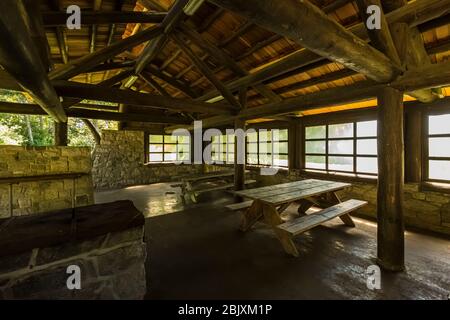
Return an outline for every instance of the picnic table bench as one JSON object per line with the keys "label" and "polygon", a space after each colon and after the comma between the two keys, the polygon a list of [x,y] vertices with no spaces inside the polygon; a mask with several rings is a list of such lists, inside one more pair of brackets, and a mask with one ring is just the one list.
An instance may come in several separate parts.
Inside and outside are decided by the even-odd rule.
{"label": "picnic table bench", "polygon": [[[353,199],[343,202],[341,201],[336,192],[351,186],[350,184],[330,181],[311,179],[234,192],[237,196],[251,200],[226,206],[229,210],[243,211],[243,217],[240,229],[247,232],[256,222],[261,221],[271,226],[284,249],[287,253],[296,257],[299,255],[298,251],[292,238],[325,222],[338,217],[342,220],[344,224],[350,227],[356,226],[349,214],[350,213],[366,205],[368,202]],[[294,202],[299,202],[300,204],[298,211],[299,217],[287,222],[283,221],[280,215],[284,211]],[[306,216],[306,211],[314,205],[324,209]]]}
{"label": "picnic table bench", "polygon": [[[234,186],[234,170],[229,170],[223,171],[214,172],[198,175],[189,175],[180,177],[180,183],[170,185],[173,187],[180,187],[182,192],[182,199],[185,201],[189,199],[196,204],[198,202],[197,198],[200,194],[213,191],[219,190],[223,190],[232,189]],[[245,186],[256,182],[256,180],[246,179],[244,182]]]}

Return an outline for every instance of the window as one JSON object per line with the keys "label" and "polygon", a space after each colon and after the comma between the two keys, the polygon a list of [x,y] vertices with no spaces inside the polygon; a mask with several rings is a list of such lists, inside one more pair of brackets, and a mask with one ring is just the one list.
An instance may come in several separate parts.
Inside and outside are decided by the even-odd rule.
{"label": "window", "polygon": [[443,182],[450,182],[450,114],[443,114],[439,115],[428,115],[428,146],[426,178],[428,181]]}
{"label": "window", "polygon": [[188,136],[157,135],[149,135],[149,159],[148,157],[150,163],[168,163],[188,161],[190,160],[190,137]]}
{"label": "window", "polygon": [[306,126],[305,131],[305,169],[320,171],[328,173],[354,174],[372,176],[376,176],[378,172],[377,155],[377,120],[373,121],[355,122],[337,124],[333,124],[314,126]]}
{"label": "window", "polygon": [[247,164],[252,165],[267,166],[284,168],[288,168],[288,129],[282,129],[280,130],[260,130],[256,132],[250,132],[247,136],[247,146],[246,150],[247,154]]}
{"label": "window", "polygon": [[220,162],[228,164],[234,164],[234,157],[235,135],[221,135],[212,137],[211,156],[212,161],[216,162]]}

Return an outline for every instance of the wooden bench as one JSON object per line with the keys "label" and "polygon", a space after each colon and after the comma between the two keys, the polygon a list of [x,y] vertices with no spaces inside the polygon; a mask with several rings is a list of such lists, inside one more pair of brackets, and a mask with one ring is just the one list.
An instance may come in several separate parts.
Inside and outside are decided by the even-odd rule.
{"label": "wooden bench", "polygon": [[[362,207],[369,203],[365,201],[357,200],[352,199],[335,205],[322,210],[312,214],[300,217],[290,221],[283,223],[277,226],[277,229],[281,230],[287,233],[292,237],[298,235],[302,233],[337,217],[341,217]],[[344,223],[348,224],[345,220]],[[352,226],[354,226],[352,221]]]}
{"label": "wooden bench", "polygon": [[[215,184],[202,184],[194,187],[189,190],[187,190],[186,194],[190,196],[191,200],[195,203],[197,203],[197,198],[200,194],[214,191],[231,189],[234,187],[234,183],[219,183]],[[257,182],[258,181],[254,180],[249,179],[244,181],[244,185],[249,185]]]}
{"label": "wooden bench", "polygon": [[249,200],[244,202],[236,203],[225,206],[228,209],[234,211],[238,211],[247,209],[252,206],[253,200]]}

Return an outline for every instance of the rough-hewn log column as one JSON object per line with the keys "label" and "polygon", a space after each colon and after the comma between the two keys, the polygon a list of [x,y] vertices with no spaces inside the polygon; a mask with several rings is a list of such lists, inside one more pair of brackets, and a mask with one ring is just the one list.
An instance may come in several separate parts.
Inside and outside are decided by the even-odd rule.
{"label": "rough-hewn log column", "polygon": [[68,142],[68,127],[67,122],[65,123],[59,123],[55,122],[54,125],[54,142],[55,146],[67,146]]}
{"label": "rough-hewn log column", "polygon": [[406,120],[405,143],[405,153],[407,156],[405,159],[405,181],[412,183],[420,183],[422,180],[422,150],[421,145],[422,137],[422,112],[417,108],[411,108],[406,110]]}
{"label": "rough-hewn log column", "polygon": [[383,88],[378,97],[378,185],[377,208],[378,234],[377,238],[378,262],[380,266],[387,270],[394,271],[402,271],[404,268],[404,231],[403,208],[404,164],[403,119],[403,93],[393,88]]}
{"label": "rough-hewn log column", "polygon": [[[234,178],[234,190],[236,191],[243,190],[245,186],[245,174],[246,152],[246,145],[245,136],[241,141],[236,134],[235,138],[234,155],[234,169],[235,173]],[[245,108],[247,104],[247,95],[248,91],[247,88],[243,88],[239,93],[239,102],[242,107]],[[245,133],[245,120],[236,119],[235,124],[235,131],[239,130],[243,130]],[[241,197],[236,196],[235,199],[237,201],[242,201]]]}
{"label": "rough-hewn log column", "polygon": [[269,30],[292,39],[306,48],[333,61],[341,63],[351,69],[357,71],[378,82],[390,82],[400,73],[389,58],[347,30],[341,25],[327,17],[321,10],[307,1],[286,0],[282,1],[266,0],[211,0],[214,4],[236,12],[253,22]]}

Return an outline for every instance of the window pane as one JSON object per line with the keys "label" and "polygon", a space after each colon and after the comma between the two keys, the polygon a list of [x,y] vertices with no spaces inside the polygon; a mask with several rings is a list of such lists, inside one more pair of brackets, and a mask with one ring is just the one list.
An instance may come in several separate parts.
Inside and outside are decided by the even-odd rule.
{"label": "window pane", "polygon": [[288,153],[288,143],[286,142],[276,142],[278,143],[274,143],[273,150],[274,153],[279,153],[284,154]]}
{"label": "window pane", "polygon": [[162,162],[163,160],[163,155],[161,154],[150,154],[149,160],[151,161],[149,162]]}
{"label": "window pane", "polygon": [[272,144],[267,142],[262,142],[264,143],[259,143],[259,153],[261,154],[265,154],[272,153]]}
{"label": "window pane", "polygon": [[325,141],[306,141],[305,149],[306,153],[311,154],[325,154],[326,148]]}
{"label": "window pane", "polygon": [[449,180],[450,182],[450,161],[444,161],[430,160],[429,163],[429,178],[431,179],[444,180]]}
{"label": "window pane", "polygon": [[150,144],[150,152],[163,152],[163,147],[162,143],[161,145],[156,144],[152,144],[151,146]]}
{"label": "window pane", "polygon": [[176,153],[165,153],[164,156],[164,161],[176,161]]}
{"label": "window pane", "polygon": [[284,141],[288,140],[288,131],[287,129],[284,129],[280,130],[273,130],[273,137],[274,141]]}
{"label": "window pane", "polygon": [[306,168],[311,169],[326,169],[325,158],[324,156],[306,156],[306,165],[305,163]]}
{"label": "window pane", "polygon": [[174,143],[173,145],[169,144],[169,145],[167,144],[165,145],[164,146],[164,152],[169,152],[171,153],[176,152],[176,146]]}
{"label": "window pane", "polygon": [[260,131],[259,132],[259,141],[271,141],[271,133],[270,131],[266,131],[262,130]]}
{"label": "window pane", "polygon": [[450,138],[430,138],[429,141],[429,156],[432,157],[450,157]]}
{"label": "window pane", "polygon": [[336,138],[353,137],[353,123],[347,123],[345,124],[341,124],[329,125],[329,138]]}
{"label": "window pane", "polygon": [[338,140],[336,141],[329,141],[329,154],[353,154],[353,140]]}
{"label": "window pane", "polygon": [[250,132],[247,136],[248,143],[249,142],[257,142],[257,132]]}
{"label": "window pane", "polygon": [[250,153],[257,153],[258,149],[257,151],[257,144],[255,143],[248,143],[247,146],[247,152]]}
{"label": "window pane", "polygon": [[188,161],[190,159],[190,155],[187,153],[179,153],[178,155],[178,159],[176,160],[181,161]]}
{"label": "window pane", "polygon": [[377,155],[377,140],[375,139],[359,139],[361,140],[357,140],[357,154],[360,155]]}
{"label": "window pane", "polygon": [[351,157],[329,157],[329,170],[348,171],[353,171],[353,158]]}
{"label": "window pane", "polygon": [[429,134],[450,134],[450,114],[445,114],[447,115],[429,116]]}
{"label": "window pane", "polygon": [[150,143],[163,143],[163,136],[161,135],[150,135]]}
{"label": "window pane", "polygon": [[357,172],[364,173],[370,173],[377,174],[378,172],[378,165],[377,158],[358,157],[357,160]]}
{"label": "window pane", "polygon": [[165,135],[164,138],[164,142],[167,143],[177,143],[177,136],[167,135]]}
{"label": "window pane", "polygon": [[306,139],[322,139],[326,138],[326,126],[316,126],[312,127],[306,127],[306,136],[305,134]]}
{"label": "window pane", "polygon": [[234,143],[235,139],[235,135],[228,135],[227,138],[228,139],[228,143]]}
{"label": "window pane", "polygon": [[275,155],[273,161],[274,162],[273,164],[274,166],[283,167],[288,167],[288,155]]}
{"label": "window pane", "polygon": [[258,155],[256,154],[248,154],[247,157],[247,163],[250,164],[258,164]]}
{"label": "window pane", "polygon": [[377,136],[377,122],[376,120],[374,121],[358,122],[357,125],[357,136],[360,137],[373,137]]}
{"label": "window pane", "polygon": [[178,143],[187,144],[191,143],[190,142],[190,136],[178,136]]}
{"label": "window pane", "polygon": [[228,163],[234,163],[234,153],[229,153],[227,156],[228,160],[227,159]]}
{"label": "window pane", "polygon": [[181,153],[189,153],[190,151],[190,146],[188,145],[178,145],[178,152]]}
{"label": "window pane", "polygon": [[234,144],[228,144],[227,146],[229,154],[230,152],[233,153],[234,151]]}
{"label": "window pane", "polygon": [[261,155],[260,153],[259,158],[261,166],[262,165],[271,165],[272,163],[272,159],[271,155]]}

